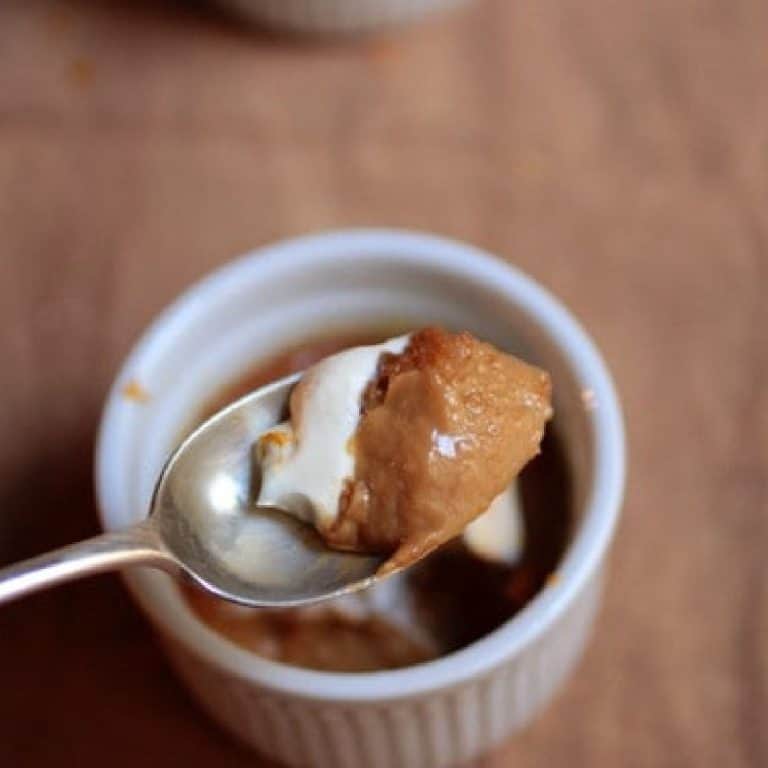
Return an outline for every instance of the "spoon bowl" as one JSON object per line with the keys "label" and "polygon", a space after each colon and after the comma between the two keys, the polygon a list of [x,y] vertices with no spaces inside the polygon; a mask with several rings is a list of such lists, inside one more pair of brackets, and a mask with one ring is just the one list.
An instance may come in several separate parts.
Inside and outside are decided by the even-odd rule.
{"label": "spoon bowl", "polygon": [[330,550],[313,528],[278,509],[254,505],[259,485],[258,469],[251,453],[258,436],[285,417],[289,393],[301,375],[293,375],[261,388],[218,412],[190,435],[169,460],[155,489],[151,515],[167,548],[198,584],[223,598],[248,605],[277,606],[298,605],[335,596],[370,585],[384,558]]}
{"label": "spoon bowl", "polygon": [[156,484],[148,518],[127,530],[105,534],[0,570],[0,603],[72,578],[133,565],[153,566],[177,574],[182,573],[213,594],[230,601],[254,607],[293,607],[335,597],[373,584],[384,558],[330,550],[313,528],[276,508],[255,505],[259,481],[252,449],[259,435],[282,420],[286,413],[290,391],[301,375],[296,374],[258,389],[215,414],[185,439],[168,460]]}

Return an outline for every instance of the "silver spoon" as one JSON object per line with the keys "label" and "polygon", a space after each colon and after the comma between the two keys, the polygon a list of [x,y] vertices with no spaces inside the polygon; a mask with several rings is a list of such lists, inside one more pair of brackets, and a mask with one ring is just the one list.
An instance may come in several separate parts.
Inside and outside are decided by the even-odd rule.
{"label": "silver spoon", "polygon": [[290,391],[299,374],[261,388],[217,413],[189,436],[170,457],[157,482],[147,519],[127,529],[108,533],[0,569],[0,603],[77,577],[133,566],[150,566],[175,574],[184,573],[203,588],[224,599],[251,606],[268,607],[295,606],[345,594],[373,583],[383,558],[329,550],[313,528],[274,508],[254,505],[251,449],[258,435],[283,417]]}

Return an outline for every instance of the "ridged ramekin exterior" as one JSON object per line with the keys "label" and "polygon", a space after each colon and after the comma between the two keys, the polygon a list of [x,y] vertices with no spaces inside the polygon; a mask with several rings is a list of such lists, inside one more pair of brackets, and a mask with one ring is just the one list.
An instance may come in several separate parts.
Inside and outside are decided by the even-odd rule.
{"label": "ridged ramekin exterior", "polygon": [[297,32],[318,34],[361,33],[403,24],[421,17],[430,12],[455,6],[468,0],[219,0],[219,4],[235,11],[241,16],[275,28]]}
{"label": "ridged ramekin exterior", "polygon": [[567,610],[558,617],[552,626],[519,654],[507,660],[489,672],[462,685],[420,696],[389,701],[319,701],[262,690],[222,669],[200,661],[172,640],[165,643],[173,666],[208,714],[243,742],[267,756],[289,766],[319,768],[437,768],[465,763],[492,749],[530,721],[545,706],[581,657],[590,635],[600,599],[602,567],[584,585]]}

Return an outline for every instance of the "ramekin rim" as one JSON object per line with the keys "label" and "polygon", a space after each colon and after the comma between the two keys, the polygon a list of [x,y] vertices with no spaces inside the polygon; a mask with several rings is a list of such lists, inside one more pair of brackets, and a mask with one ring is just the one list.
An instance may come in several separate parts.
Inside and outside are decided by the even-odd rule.
{"label": "ramekin rim", "polygon": [[436,689],[457,686],[492,669],[505,659],[515,655],[541,635],[570,604],[600,564],[612,538],[619,515],[626,473],[625,438],[622,414],[612,378],[593,341],[572,314],[550,292],[518,268],[475,246],[435,235],[403,229],[361,228],[336,230],[289,238],[253,250],[197,280],[153,320],[125,359],[107,397],[97,438],[95,474],[100,520],[109,529],[105,500],[108,453],[126,405],[119,391],[127,373],[144,356],[161,333],[166,333],[192,305],[205,306],[200,295],[225,288],[240,272],[258,260],[258,270],[279,270],[289,251],[294,259],[316,259],[320,253],[356,252],[360,258],[396,253],[421,265],[433,265],[465,276],[470,262],[474,279],[480,271],[517,300],[520,307],[537,321],[555,341],[579,381],[589,385],[598,406],[588,414],[595,439],[594,478],[582,525],[558,569],[558,578],[538,593],[522,611],[478,642],[429,662],[396,670],[362,673],[335,673],[303,669],[264,659],[234,644],[195,618],[194,636],[168,621],[134,580],[127,579],[132,592],[163,632],[181,642],[188,650],[226,669],[232,674],[279,693],[320,700],[384,701],[426,694]]}

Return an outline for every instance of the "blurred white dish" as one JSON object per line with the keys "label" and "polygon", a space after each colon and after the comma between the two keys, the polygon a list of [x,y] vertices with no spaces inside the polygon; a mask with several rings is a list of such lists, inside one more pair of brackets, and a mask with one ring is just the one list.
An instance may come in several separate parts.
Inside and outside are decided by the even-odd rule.
{"label": "blurred white dish", "polygon": [[229,8],[241,16],[280,30],[314,34],[355,34],[372,32],[414,21],[430,13],[458,5],[469,0],[218,0],[219,5]]}

